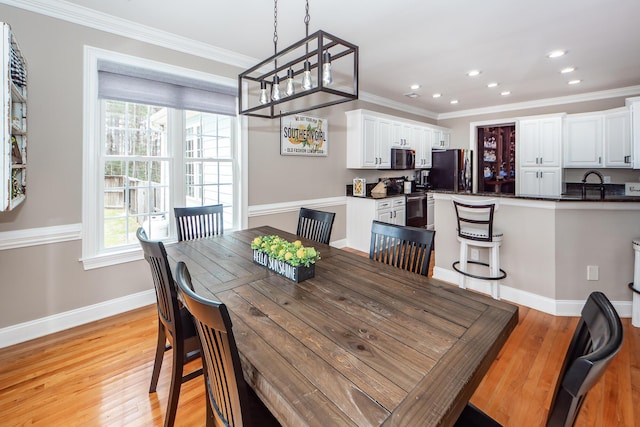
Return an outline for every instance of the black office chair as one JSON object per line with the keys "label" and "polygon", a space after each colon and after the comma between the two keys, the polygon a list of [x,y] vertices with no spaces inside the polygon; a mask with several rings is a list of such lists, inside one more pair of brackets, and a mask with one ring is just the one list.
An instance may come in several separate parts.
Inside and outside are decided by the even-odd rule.
{"label": "black office chair", "polygon": [[205,387],[207,399],[207,426],[226,426],[259,427],[279,426],[278,422],[246,383],[243,374],[241,363],[232,328],[231,320],[225,304],[200,297],[194,292],[188,268],[184,262],[178,262],[176,269],[176,281],[187,308],[193,315],[202,346],[202,352],[204,361]]}
{"label": "black office chair", "polygon": [[390,224],[374,220],[372,226],[369,258],[381,262],[412,272],[427,276],[429,271],[429,267],[435,233],[435,231],[422,228]]}
{"label": "black office chair", "polygon": [[190,240],[222,234],[224,230],[223,223],[223,204],[204,206],[194,207],[178,207],[174,208],[174,213],[177,227],[178,241]]}
{"label": "black office chair", "polygon": [[148,240],[144,228],[138,228],[137,235],[146,259],[150,266],[156,294],[158,315],[158,334],[155,358],[149,393],[155,392],[165,352],[173,348],[173,357],[171,381],[167,410],[165,417],[165,427],[173,426],[175,419],[180,391],[182,383],[190,380],[202,374],[202,368],[183,376],[183,369],[185,364],[200,357],[200,345],[192,317],[186,308],[180,306],[177,296],[177,291],[168,262],[166,251],[162,242]]}
{"label": "black office chair", "polygon": [[[582,315],[569,346],[556,386],[546,423],[546,427],[570,427],[574,424],[588,391],[592,388],[603,374],[612,359],[622,346],[623,338],[623,330],[619,316],[610,302],[602,292],[593,292],[589,297],[582,311]],[[469,403],[455,424],[458,427],[488,427],[501,426],[497,422]]]}
{"label": "black office chair", "polygon": [[332,230],[333,223],[335,218],[335,213],[320,211],[302,207],[299,212],[299,216],[296,234],[299,236],[325,244],[329,244]]}

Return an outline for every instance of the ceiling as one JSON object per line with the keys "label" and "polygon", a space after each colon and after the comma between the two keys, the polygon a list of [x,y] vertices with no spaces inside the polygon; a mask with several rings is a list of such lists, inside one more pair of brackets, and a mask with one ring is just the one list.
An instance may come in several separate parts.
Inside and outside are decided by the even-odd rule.
{"label": "ceiling", "polygon": [[[321,29],[359,46],[359,86],[361,94],[399,104],[438,118],[500,106],[508,109],[508,104],[534,103],[559,97],[589,98],[587,94],[607,93],[623,87],[640,94],[640,0],[406,0],[384,1],[309,0],[310,14],[309,34]],[[266,0],[70,0],[61,4],[73,4],[244,55],[251,61],[259,62],[274,54],[274,3]],[[304,37],[305,0],[280,0],[277,4],[278,48],[282,49]],[[554,59],[547,58],[547,53],[557,49],[567,50],[566,56]],[[417,98],[405,97],[413,83],[421,84]],[[577,68],[573,73],[561,74],[560,70],[569,66]],[[465,74],[474,68],[482,72],[474,78]],[[498,88],[487,88],[489,82],[498,82]],[[580,84],[568,85],[571,79],[580,79]],[[432,93],[442,93],[441,98],[433,99]],[[510,95],[502,96],[501,91],[510,91]],[[458,104],[449,103],[457,98]]]}

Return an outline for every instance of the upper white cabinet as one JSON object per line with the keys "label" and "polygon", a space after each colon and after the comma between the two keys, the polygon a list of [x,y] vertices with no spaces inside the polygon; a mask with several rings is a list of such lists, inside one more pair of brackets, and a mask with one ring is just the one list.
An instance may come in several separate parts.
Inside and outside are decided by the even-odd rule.
{"label": "upper white cabinet", "polygon": [[603,114],[584,114],[568,115],[565,120],[564,166],[568,168],[597,167],[602,167],[604,163],[603,154]]}
{"label": "upper white cabinet", "polygon": [[628,168],[632,167],[632,155],[630,117],[629,109],[624,107],[617,109],[592,113],[569,115],[565,118],[564,164],[565,168]]}
{"label": "upper white cabinet", "polygon": [[626,104],[630,110],[630,117],[631,127],[630,125],[632,152],[632,163],[634,169],[640,169],[640,97],[626,99]]}
{"label": "upper white cabinet", "polygon": [[387,169],[391,168],[390,154],[392,127],[391,122],[365,113],[363,110],[347,111],[347,168],[372,168]]}
{"label": "upper white cabinet", "polygon": [[434,129],[433,134],[434,135],[432,143],[432,148],[437,149],[448,149],[450,144],[450,131],[447,129]]}
{"label": "upper white cabinet", "polygon": [[518,120],[516,134],[518,139],[517,143],[518,175],[516,182],[518,194],[526,195],[559,196],[562,190],[562,170],[561,166],[562,148],[562,116],[546,116],[537,118],[527,118]]}
{"label": "upper white cabinet", "polygon": [[524,167],[531,166],[560,167],[562,162],[560,162],[562,150],[561,142],[562,138],[562,119],[560,116],[536,118],[523,119],[518,121],[519,128],[515,135],[519,135],[518,139],[517,150],[519,157],[519,166]]}
{"label": "upper white cabinet", "polygon": [[[347,118],[347,168],[356,169],[390,169],[390,153],[392,147],[410,148],[416,150],[416,168],[430,168],[432,164],[431,153],[433,142],[437,132],[446,132],[446,140],[448,145],[449,130],[426,125],[411,121],[366,110],[360,109],[346,112]],[[438,134],[438,138],[442,137]]]}
{"label": "upper white cabinet", "polygon": [[630,112],[628,108],[621,108],[619,109],[607,111],[604,116],[604,151],[605,167],[620,168],[630,168],[633,166],[632,157],[631,132],[630,119]]}
{"label": "upper white cabinet", "polygon": [[20,50],[8,24],[0,23],[2,30],[2,41],[0,45],[2,62],[2,100],[3,118],[1,126],[2,138],[2,188],[0,192],[1,199],[0,211],[7,211],[13,209],[25,200],[26,195],[27,137],[27,71],[26,62]]}

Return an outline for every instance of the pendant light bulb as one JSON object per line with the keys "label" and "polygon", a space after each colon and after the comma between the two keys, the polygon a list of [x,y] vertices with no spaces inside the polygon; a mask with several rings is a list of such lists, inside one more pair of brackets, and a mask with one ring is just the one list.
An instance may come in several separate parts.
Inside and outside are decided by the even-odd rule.
{"label": "pendant light bulb", "polygon": [[273,101],[277,101],[281,99],[281,95],[279,82],[279,78],[276,74],[274,77],[272,88],[271,98]]}
{"label": "pendant light bulb", "polygon": [[269,101],[269,94],[268,94],[266,81],[261,81],[260,85],[261,87],[260,92],[260,96],[259,100],[260,104],[267,104]]}
{"label": "pendant light bulb", "polygon": [[311,67],[309,62],[305,60],[302,81],[301,85],[303,90],[308,90],[312,88],[313,86],[311,74]]}
{"label": "pendant light bulb", "polygon": [[287,72],[287,76],[285,92],[286,96],[290,96],[294,94],[295,94],[294,79],[294,73],[292,69],[290,68]]}
{"label": "pendant light bulb", "polygon": [[333,81],[332,77],[331,66],[331,55],[327,50],[323,55],[322,78],[322,82],[324,86],[331,85]]}

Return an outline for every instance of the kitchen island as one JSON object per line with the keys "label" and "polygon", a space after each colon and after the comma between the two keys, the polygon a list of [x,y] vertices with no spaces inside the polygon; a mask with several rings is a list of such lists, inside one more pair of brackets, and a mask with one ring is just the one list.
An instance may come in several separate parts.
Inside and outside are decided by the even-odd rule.
{"label": "kitchen island", "polygon": [[[500,281],[500,295],[504,299],[556,315],[578,315],[588,295],[595,290],[602,290],[613,302],[621,316],[630,316],[632,296],[627,284],[633,280],[634,253],[632,247],[632,238],[640,236],[640,198],[620,195],[605,195],[604,199],[571,194],[556,197],[522,196],[490,193],[476,194],[435,191],[435,255],[434,277],[454,283],[459,283],[459,275],[451,266],[459,258],[459,246],[456,236],[456,215],[451,201],[452,195],[477,199],[495,199],[499,206],[495,216],[495,226],[504,233],[500,256],[501,267],[507,272],[507,277]],[[467,287],[489,294],[489,282],[467,278]],[[479,261],[486,261],[486,254],[480,252]]]}

